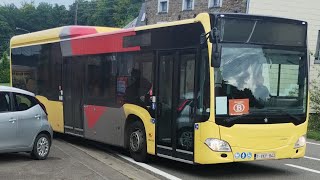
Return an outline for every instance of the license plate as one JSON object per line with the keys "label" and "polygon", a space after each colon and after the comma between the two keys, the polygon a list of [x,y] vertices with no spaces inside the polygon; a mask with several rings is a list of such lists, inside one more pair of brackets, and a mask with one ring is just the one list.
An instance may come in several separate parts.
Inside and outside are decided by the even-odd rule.
{"label": "license plate", "polygon": [[270,159],[275,159],[275,153],[258,153],[254,155],[255,159],[255,160],[259,160]]}

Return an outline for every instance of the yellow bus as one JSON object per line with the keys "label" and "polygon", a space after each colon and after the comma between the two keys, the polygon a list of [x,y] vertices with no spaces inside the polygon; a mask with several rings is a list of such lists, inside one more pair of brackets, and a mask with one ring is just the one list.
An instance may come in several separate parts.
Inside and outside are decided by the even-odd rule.
{"label": "yellow bus", "polygon": [[191,19],[126,29],[77,26],[69,26],[16,36],[11,39],[12,85],[34,92],[39,100],[46,106],[49,116],[49,120],[55,132],[68,134],[128,149],[134,160],[144,162],[150,154],[187,163],[198,164],[207,164],[291,158],[301,158],[305,154],[308,117],[308,77],[307,22],[282,18],[239,14],[214,14],[202,13]]}

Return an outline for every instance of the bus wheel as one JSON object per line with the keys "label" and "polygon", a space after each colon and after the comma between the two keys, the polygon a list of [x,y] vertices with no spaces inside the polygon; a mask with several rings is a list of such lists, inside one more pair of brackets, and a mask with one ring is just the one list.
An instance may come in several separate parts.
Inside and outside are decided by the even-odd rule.
{"label": "bus wheel", "polygon": [[179,146],[182,146],[179,148],[181,148],[185,150],[192,150],[194,144],[193,143],[193,129],[191,128],[181,128],[183,129],[179,130],[178,134],[178,138]]}
{"label": "bus wheel", "polygon": [[130,125],[129,134],[129,149],[131,156],[135,161],[142,162],[146,162],[147,160],[147,151],[146,138],[144,125],[140,121],[136,121]]}

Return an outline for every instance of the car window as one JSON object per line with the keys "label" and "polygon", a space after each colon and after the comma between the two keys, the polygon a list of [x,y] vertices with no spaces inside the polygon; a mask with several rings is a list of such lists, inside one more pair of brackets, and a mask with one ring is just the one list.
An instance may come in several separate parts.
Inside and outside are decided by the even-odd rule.
{"label": "car window", "polygon": [[36,105],[37,105],[37,102],[34,97],[26,95],[20,94],[15,94],[15,98],[16,108],[17,111],[23,111],[27,110]]}
{"label": "car window", "polygon": [[0,113],[5,112],[9,112],[11,109],[10,97],[9,93],[5,92],[0,92]]}

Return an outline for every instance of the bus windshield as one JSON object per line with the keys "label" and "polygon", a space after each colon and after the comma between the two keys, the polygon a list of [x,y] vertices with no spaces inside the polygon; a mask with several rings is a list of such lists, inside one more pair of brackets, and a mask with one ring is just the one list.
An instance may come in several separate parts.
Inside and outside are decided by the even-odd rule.
{"label": "bus windshield", "polygon": [[[215,69],[215,81],[216,97],[227,97],[227,99],[249,99],[249,113],[260,112],[271,112],[271,110],[279,109],[292,114],[306,114],[306,104],[307,94],[306,90],[307,82],[307,66],[306,53],[302,50],[291,50],[275,48],[265,46],[257,45],[229,44],[222,44],[222,50],[221,67]],[[281,114],[281,111],[275,111],[280,114]]]}

